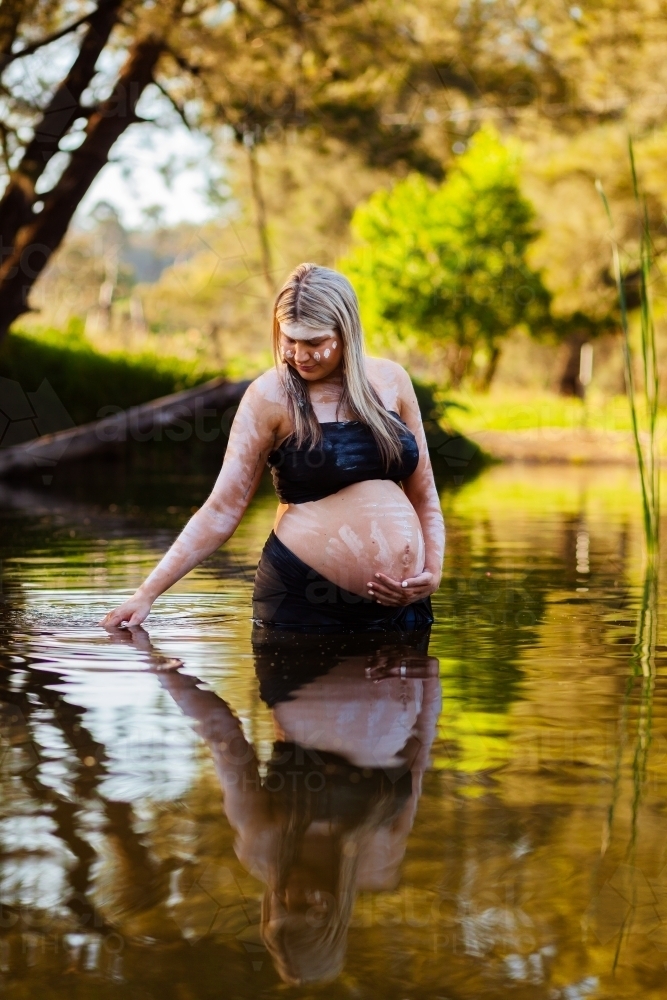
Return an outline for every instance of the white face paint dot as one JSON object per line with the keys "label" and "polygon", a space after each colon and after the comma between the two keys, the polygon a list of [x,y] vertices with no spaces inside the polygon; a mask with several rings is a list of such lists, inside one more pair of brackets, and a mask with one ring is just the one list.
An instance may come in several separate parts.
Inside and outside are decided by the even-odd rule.
{"label": "white face paint dot", "polygon": [[286,349],[284,352],[284,356],[287,358],[291,358],[295,355],[293,350]]}
{"label": "white face paint dot", "polygon": [[332,344],[332,349],[336,349],[337,347],[337,342],[334,340]]}
{"label": "white face paint dot", "polygon": [[319,362],[321,357],[319,352],[314,352],[314,354],[313,356],[315,361],[318,362]]}
{"label": "white face paint dot", "polygon": [[330,349],[326,348],[324,352],[324,358],[327,359],[329,358],[331,353]]}

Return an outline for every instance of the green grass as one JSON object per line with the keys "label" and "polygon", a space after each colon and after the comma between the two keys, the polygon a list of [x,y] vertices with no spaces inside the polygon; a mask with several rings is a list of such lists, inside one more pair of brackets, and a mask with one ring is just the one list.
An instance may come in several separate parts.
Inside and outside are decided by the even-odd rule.
{"label": "green grass", "polygon": [[[444,396],[448,422],[463,433],[472,433],[484,430],[505,431],[537,430],[545,428],[578,429],[585,427],[603,431],[633,431],[632,413],[626,396],[607,397],[591,394],[585,404],[579,399],[542,392],[497,390],[487,394],[448,391]],[[667,414],[663,411],[658,418],[658,431],[667,431]],[[638,398],[635,403],[641,412],[643,406],[643,398]]]}
{"label": "green grass", "polygon": [[35,391],[46,378],[75,423],[80,424],[96,419],[104,407],[114,406],[123,409],[193,386],[216,376],[219,372],[205,370],[197,363],[152,354],[128,355],[119,352],[104,354],[92,348],[76,328],[67,331],[41,330],[37,333],[16,332],[9,335],[0,347],[0,376],[18,381],[25,391]]}

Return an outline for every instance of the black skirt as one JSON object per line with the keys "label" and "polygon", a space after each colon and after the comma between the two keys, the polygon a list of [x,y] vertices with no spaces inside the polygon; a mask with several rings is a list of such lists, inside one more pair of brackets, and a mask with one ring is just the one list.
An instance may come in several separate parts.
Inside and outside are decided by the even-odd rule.
{"label": "black skirt", "polygon": [[406,606],[394,607],[379,604],[371,599],[354,594],[332,583],[297,557],[271,532],[264,547],[256,574],[253,596],[253,617],[255,621],[293,630],[342,631],[412,631],[426,628],[434,621],[429,597]]}
{"label": "black skirt", "polygon": [[343,632],[329,629],[276,627],[269,623],[254,622],[252,634],[255,673],[259,682],[260,697],[269,708],[291,699],[299,688],[326,674],[343,661],[363,657],[369,667],[379,664],[383,658],[404,658],[413,663],[427,659],[431,624],[405,631],[349,630]]}

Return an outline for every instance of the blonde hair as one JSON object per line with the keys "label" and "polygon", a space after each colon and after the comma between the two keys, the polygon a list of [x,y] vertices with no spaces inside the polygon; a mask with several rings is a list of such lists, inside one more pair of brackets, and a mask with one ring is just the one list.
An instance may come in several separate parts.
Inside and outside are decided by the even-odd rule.
{"label": "blonde hair", "polygon": [[[402,811],[412,791],[412,778],[410,770],[395,778],[380,769],[373,772],[371,787],[367,789],[359,806],[362,814],[339,819],[340,825],[331,831],[335,858],[335,882],[326,916],[320,921],[311,920],[309,912],[290,912],[281,900],[291,874],[298,871],[300,851],[311,823],[321,817],[321,797],[323,790],[312,791],[305,782],[293,781],[300,769],[295,770],[283,751],[288,744],[276,744],[273,752],[280,751],[276,765],[269,761],[266,782],[272,774],[282,774],[285,767],[293,780],[276,801],[276,817],[281,827],[275,864],[262,904],[260,935],[283,982],[297,985],[313,982],[329,982],[342,972],[346,954],[348,931],[355,903],[357,875],[361,854],[370,837],[381,827],[390,825]],[[327,802],[334,782],[344,789],[350,789],[349,774],[357,769],[339,755],[327,754],[325,760],[309,764],[325,777]]]}
{"label": "blonde hair", "polygon": [[363,334],[356,293],[347,278],[337,271],[311,263],[302,263],[294,269],[279,292],[274,305],[272,343],[275,362],[282,378],[294,427],[294,435],[298,448],[308,441],[312,447],[321,442],[321,428],[312,406],[306,380],[280,356],[280,323],[299,324],[317,330],[333,328],[340,337],[342,342],[342,360],[341,365],[343,388],[336,413],[350,411],[355,419],[368,426],[374,437],[386,467],[401,458],[400,423],[384,406],[368,378],[365,367]]}
{"label": "blonde hair", "polygon": [[277,893],[269,887],[263,896],[260,929],[262,940],[272,959],[276,970],[284,982],[293,985],[330,982],[338,976],[343,969],[347,950],[347,935],[356,896],[355,883],[357,859],[342,851],[336,890],[329,912],[321,923],[310,921],[308,913],[289,913],[281,903]]}
{"label": "blonde hair", "polygon": [[[289,913],[281,903],[275,889],[268,888],[263,896],[260,929],[261,937],[282,980],[291,985],[332,982],[343,970],[346,955],[348,931],[356,898],[356,879],[360,855],[364,841],[378,826],[395,818],[395,801],[391,794],[384,793],[379,800],[372,803],[368,815],[360,824],[351,829],[340,831],[337,837],[338,867],[336,885],[328,915],[321,923],[315,924],[306,913]],[[283,869],[278,872],[278,888],[282,888],[287,872]],[[291,840],[296,830],[287,831],[287,839]],[[273,907],[277,904],[281,912],[273,913]],[[304,833],[302,829],[296,836],[300,840]]]}

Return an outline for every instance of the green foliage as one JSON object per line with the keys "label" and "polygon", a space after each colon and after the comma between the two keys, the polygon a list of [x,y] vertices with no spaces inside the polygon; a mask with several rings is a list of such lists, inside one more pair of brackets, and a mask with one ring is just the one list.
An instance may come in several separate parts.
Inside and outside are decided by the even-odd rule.
{"label": "green foliage", "polygon": [[126,356],[119,353],[108,355],[95,351],[85,340],[75,321],[64,332],[54,329],[41,331],[39,337],[17,332],[10,334],[0,348],[0,375],[18,381],[26,391],[35,391],[44,379],[48,380],[75,423],[79,424],[96,419],[102,407],[115,406],[124,409],[195,385],[219,373],[202,371],[195,363],[149,354]]}
{"label": "green foliage", "polygon": [[474,477],[491,459],[480,447],[451,425],[448,410],[466,409],[465,405],[453,400],[444,398],[436,385],[412,376],[412,382],[423,423],[427,443],[434,471],[439,482],[443,483],[452,481],[457,485]]}
{"label": "green foliage", "polygon": [[460,381],[471,355],[482,347],[493,364],[501,338],[521,324],[536,333],[549,324],[549,295],[539,275],[528,266],[525,253],[536,234],[532,207],[520,193],[515,150],[502,142],[494,128],[484,127],[477,134],[444,183],[436,187],[421,175],[411,175],[388,191],[379,191],[357,209],[351,222],[358,245],[340,265],[357,287],[367,330],[390,342],[395,337],[420,345],[431,343],[448,348],[448,366],[454,382]]}

